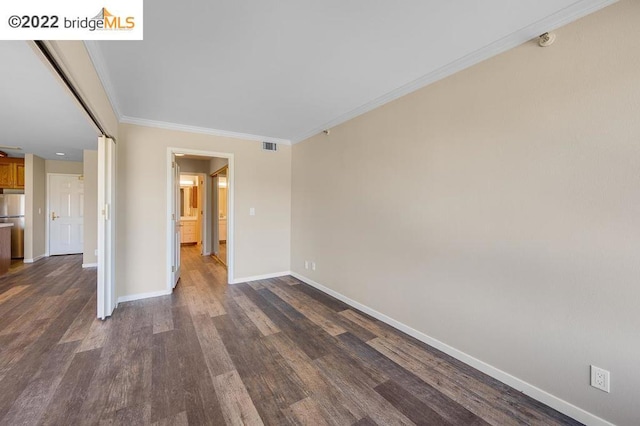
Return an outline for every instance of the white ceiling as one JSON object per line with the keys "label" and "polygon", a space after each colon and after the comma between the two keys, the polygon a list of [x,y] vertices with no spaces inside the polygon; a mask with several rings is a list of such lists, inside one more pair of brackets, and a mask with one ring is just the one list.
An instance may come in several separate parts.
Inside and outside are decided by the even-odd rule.
{"label": "white ceiling", "polygon": [[[49,70],[27,43],[20,41],[0,41],[0,55],[2,66],[0,66],[0,145],[21,147],[22,151],[0,148],[11,156],[20,157],[27,153],[32,153],[46,159],[83,161],[83,149],[97,149],[97,134],[84,114]],[[66,153],[65,157],[57,156],[56,152]]]}
{"label": "white ceiling", "polygon": [[103,82],[122,121],[169,127],[194,126],[192,130],[232,132],[253,135],[258,139],[282,139],[296,142],[425,85],[609,4],[613,0],[405,0],[401,1],[361,0],[254,0],[232,1],[208,0],[156,0],[145,3],[145,25],[144,42],[86,42]]}

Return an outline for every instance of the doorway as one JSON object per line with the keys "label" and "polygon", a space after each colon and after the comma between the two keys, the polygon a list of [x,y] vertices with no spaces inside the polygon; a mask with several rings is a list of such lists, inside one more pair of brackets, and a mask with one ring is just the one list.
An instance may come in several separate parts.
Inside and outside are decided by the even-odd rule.
{"label": "doorway", "polygon": [[[234,234],[233,230],[234,218],[234,154],[173,147],[168,147],[167,152],[167,161],[166,165],[167,177],[167,289],[171,292],[180,279],[182,258],[180,253],[182,246],[184,228],[181,214],[184,210],[185,202],[193,201],[194,196],[199,198],[201,210],[201,246],[200,255],[206,256],[215,253],[214,245],[216,240],[212,238],[214,220],[219,228],[219,219],[218,208],[213,206],[215,198],[212,189],[212,180],[204,177],[220,171],[222,167],[226,167],[226,216],[226,234],[225,238],[227,278],[228,284],[234,281]],[[186,187],[192,188],[196,185],[181,185],[181,175],[191,175],[198,176],[204,163],[207,167],[206,174],[202,175],[199,192],[195,192],[191,189],[185,192]],[[191,255],[195,248],[186,247]]]}
{"label": "doorway", "polygon": [[47,183],[47,211],[48,215],[47,224],[48,249],[49,255],[60,255],[79,254],[83,253],[84,244],[83,233],[83,224],[84,182],[80,174],[57,174],[49,173]]}
{"label": "doorway", "polygon": [[214,218],[213,222],[212,231],[213,251],[212,255],[226,267],[228,263],[228,251],[227,247],[228,225],[228,166],[225,166],[211,174]]}
{"label": "doorway", "polygon": [[206,204],[203,198],[203,190],[204,180],[200,174],[185,174],[180,172],[180,228],[181,236],[180,241],[181,245],[197,245],[202,254],[203,243],[202,232],[203,218]]}

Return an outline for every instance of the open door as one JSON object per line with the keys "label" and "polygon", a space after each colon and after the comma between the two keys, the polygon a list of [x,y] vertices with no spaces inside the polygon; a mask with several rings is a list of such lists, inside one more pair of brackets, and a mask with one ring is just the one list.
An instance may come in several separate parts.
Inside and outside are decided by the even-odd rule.
{"label": "open door", "polygon": [[104,319],[111,315],[116,306],[115,291],[115,151],[116,147],[113,139],[101,135],[98,145],[98,257],[97,280],[97,318]]}
{"label": "open door", "polygon": [[172,244],[173,249],[172,276],[172,285],[174,289],[178,281],[180,279],[181,265],[180,247],[181,247],[181,204],[180,181],[180,167],[175,160],[175,155],[172,155],[172,165],[173,173],[172,177],[173,197],[171,222],[173,231]]}

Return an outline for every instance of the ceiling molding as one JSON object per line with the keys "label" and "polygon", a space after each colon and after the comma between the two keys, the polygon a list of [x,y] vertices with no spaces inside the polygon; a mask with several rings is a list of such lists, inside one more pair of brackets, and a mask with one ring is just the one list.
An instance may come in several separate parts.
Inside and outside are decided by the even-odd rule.
{"label": "ceiling molding", "polygon": [[242,139],[246,140],[274,142],[289,145],[298,143],[326,130],[337,126],[383,105],[499,54],[505,52],[537,37],[541,34],[558,28],[614,3],[619,0],[581,0],[564,9],[450,63],[390,92],[345,113],[317,127],[298,135],[291,139],[284,139],[181,124],[127,116],[122,114],[115,91],[108,74],[105,61],[98,45],[95,41],[85,41],[84,43],[109,99],[118,118],[119,122],[166,129]]}
{"label": "ceiling molding", "polygon": [[203,134],[241,139],[255,141],[279,143],[285,145],[291,145],[291,141],[287,139],[277,138],[265,136],[201,127],[169,122],[159,121],[123,115],[116,96],[114,87],[110,80],[105,61],[98,45],[95,41],[84,41],[85,46],[88,53],[109,100],[120,123],[132,124],[150,127]]}
{"label": "ceiling molding", "polygon": [[584,0],[576,3],[558,12],[519,30],[499,40],[454,61],[426,75],[344,114],[320,126],[291,139],[292,144],[297,144],[328,129],[335,127],[383,105],[472,66],[483,61],[520,45],[537,37],[541,34],[558,28],[612,4],[619,0]]}
{"label": "ceiling molding", "polygon": [[291,141],[286,139],[276,138],[265,136],[255,135],[215,129],[167,122],[130,117],[126,116],[122,116],[120,120],[121,123],[138,125],[143,126],[171,130],[186,132],[203,134],[240,139],[244,140],[266,142],[272,142],[285,145],[291,145]]}

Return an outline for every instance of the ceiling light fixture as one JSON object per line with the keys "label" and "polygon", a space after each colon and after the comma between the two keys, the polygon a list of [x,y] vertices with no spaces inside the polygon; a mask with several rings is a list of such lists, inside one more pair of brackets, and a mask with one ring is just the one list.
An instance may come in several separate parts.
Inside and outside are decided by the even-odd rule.
{"label": "ceiling light fixture", "polygon": [[539,45],[542,47],[547,47],[553,44],[556,38],[556,34],[547,32],[539,36]]}
{"label": "ceiling light fixture", "polygon": [[66,154],[62,152],[56,152],[55,154],[58,156],[65,156]]}

